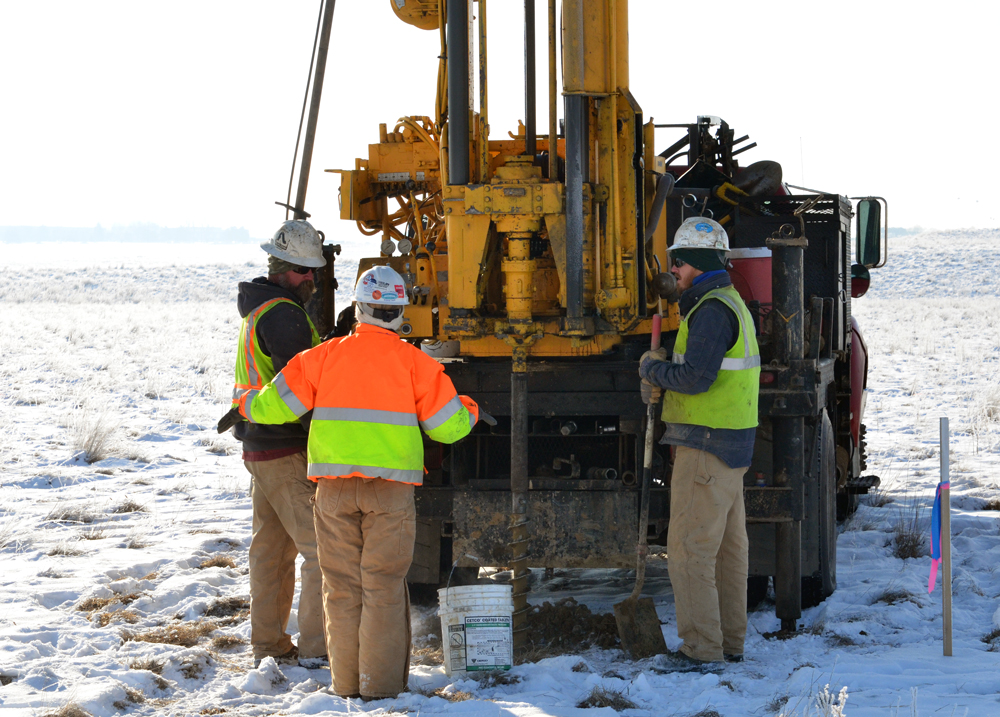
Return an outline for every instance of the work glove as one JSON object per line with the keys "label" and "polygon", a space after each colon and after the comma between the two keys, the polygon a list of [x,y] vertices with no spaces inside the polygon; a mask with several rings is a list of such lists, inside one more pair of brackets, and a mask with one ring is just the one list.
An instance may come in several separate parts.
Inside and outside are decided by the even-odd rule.
{"label": "work glove", "polygon": [[659,387],[643,379],[640,384],[640,392],[643,403],[647,405],[653,405],[657,404],[662,396],[662,389]]}
{"label": "work glove", "polygon": [[640,359],[639,374],[641,378],[645,379],[648,374],[649,367],[654,363],[659,362],[667,362],[667,349],[662,347],[658,349],[645,352]]}
{"label": "work glove", "polygon": [[217,432],[220,434],[224,433],[241,421],[245,420],[237,408],[233,408],[219,420],[217,427]]}

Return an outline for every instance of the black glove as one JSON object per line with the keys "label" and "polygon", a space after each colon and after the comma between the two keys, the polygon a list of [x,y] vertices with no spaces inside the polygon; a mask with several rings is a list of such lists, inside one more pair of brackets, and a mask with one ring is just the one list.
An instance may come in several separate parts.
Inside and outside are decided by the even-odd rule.
{"label": "black glove", "polygon": [[233,408],[219,420],[217,427],[217,432],[220,434],[224,433],[241,421],[245,420],[237,408]]}

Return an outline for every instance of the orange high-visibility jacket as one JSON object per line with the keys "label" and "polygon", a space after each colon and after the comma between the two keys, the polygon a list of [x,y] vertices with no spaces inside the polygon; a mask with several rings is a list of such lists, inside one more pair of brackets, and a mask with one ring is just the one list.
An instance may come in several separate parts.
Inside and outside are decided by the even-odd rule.
{"label": "orange high-visibility jacket", "polygon": [[421,485],[424,471],[421,429],[437,442],[452,443],[468,434],[478,419],[478,407],[469,397],[459,396],[439,363],[391,331],[361,323],[351,335],[329,341],[295,356],[260,392],[249,391],[238,400],[241,414],[252,422],[272,424],[287,422],[313,410],[307,450],[309,478],[374,477]]}

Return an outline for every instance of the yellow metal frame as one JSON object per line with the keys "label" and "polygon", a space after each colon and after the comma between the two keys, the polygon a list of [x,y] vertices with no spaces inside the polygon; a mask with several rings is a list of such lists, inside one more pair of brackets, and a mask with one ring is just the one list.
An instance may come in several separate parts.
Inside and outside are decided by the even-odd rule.
{"label": "yellow metal frame", "polygon": [[[567,325],[561,318],[566,305],[566,189],[563,183],[543,178],[541,168],[526,156],[523,125],[508,139],[489,139],[486,0],[478,0],[478,34],[479,112],[472,115],[470,144],[473,184],[449,187],[446,174],[447,147],[442,126],[447,112],[445,71],[439,73],[436,118],[402,117],[391,132],[381,124],[378,143],[369,145],[368,158],[341,172],[341,219],[357,221],[360,231],[409,249],[403,256],[362,259],[359,272],[377,263],[388,263],[410,280],[414,303],[407,311],[408,337],[460,341],[462,356],[512,356],[519,366],[527,356],[592,356],[610,351],[624,336],[650,333],[650,319],[641,315],[659,307],[665,312],[663,330],[673,330],[680,324],[676,304],[665,304],[649,292],[639,297],[640,277],[649,285],[655,273],[666,269],[666,219],[663,215],[646,251],[637,246],[641,229],[636,222],[636,172],[640,170],[640,198],[648,215],[662,167],[653,149],[653,123],[637,124],[642,112],[628,90],[628,0],[564,0],[562,9],[563,93],[585,96],[590,113],[589,182],[584,183],[583,308],[593,316],[584,327]],[[444,1],[426,0],[401,19],[426,29],[440,29],[443,48]],[[565,140],[558,139],[550,154],[550,172],[565,155]],[[644,169],[636,170],[631,161],[639,135]],[[537,151],[549,152],[552,135],[537,137]],[[550,28],[550,58],[556,39]]]}

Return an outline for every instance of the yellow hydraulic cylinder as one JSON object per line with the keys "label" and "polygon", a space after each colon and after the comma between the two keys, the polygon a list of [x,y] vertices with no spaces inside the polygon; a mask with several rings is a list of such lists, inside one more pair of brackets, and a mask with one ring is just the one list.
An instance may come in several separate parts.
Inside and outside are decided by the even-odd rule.
{"label": "yellow hydraulic cylinder", "polygon": [[508,319],[513,323],[530,323],[532,317],[533,285],[533,275],[537,263],[530,258],[530,242],[533,234],[529,232],[514,232],[508,235],[508,247],[507,258],[503,260],[502,267],[505,277],[506,301]]}

